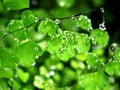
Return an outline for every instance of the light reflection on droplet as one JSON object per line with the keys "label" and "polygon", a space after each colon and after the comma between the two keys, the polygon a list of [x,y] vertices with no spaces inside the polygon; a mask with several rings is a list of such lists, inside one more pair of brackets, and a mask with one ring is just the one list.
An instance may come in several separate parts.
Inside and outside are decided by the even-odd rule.
{"label": "light reflection on droplet", "polygon": [[14,38],[15,42],[19,42],[19,39],[18,38]]}
{"label": "light reflection on droplet", "polygon": [[61,21],[59,19],[55,19],[55,22],[56,24],[60,24]]}
{"label": "light reflection on droplet", "polygon": [[73,14],[72,19],[72,20],[76,20],[76,18]]}

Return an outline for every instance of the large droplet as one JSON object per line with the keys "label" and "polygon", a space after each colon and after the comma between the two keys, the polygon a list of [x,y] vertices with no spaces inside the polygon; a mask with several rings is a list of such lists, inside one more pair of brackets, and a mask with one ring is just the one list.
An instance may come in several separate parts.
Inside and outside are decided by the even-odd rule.
{"label": "large droplet", "polygon": [[104,22],[100,24],[99,25],[99,29],[104,31],[105,29],[106,31],[105,23]]}

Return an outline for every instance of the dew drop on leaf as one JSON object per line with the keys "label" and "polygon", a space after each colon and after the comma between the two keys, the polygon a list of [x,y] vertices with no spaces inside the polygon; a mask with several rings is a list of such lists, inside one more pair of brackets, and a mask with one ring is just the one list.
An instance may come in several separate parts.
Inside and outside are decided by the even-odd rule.
{"label": "dew drop on leaf", "polygon": [[39,22],[39,18],[37,17],[35,17],[35,21],[36,23]]}
{"label": "dew drop on leaf", "polygon": [[72,20],[76,20],[76,18],[73,14],[72,19]]}
{"label": "dew drop on leaf", "polygon": [[35,59],[38,59],[40,57],[36,55],[35,54]]}
{"label": "dew drop on leaf", "polygon": [[20,41],[19,40],[18,38],[14,38],[14,39],[16,43]]}
{"label": "dew drop on leaf", "polygon": [[35,62],[31,65],[34,66],[36,65],[36,62]]}
{"label": "dew drop on leaf", "polygon": [[39,49],[40,48],[36,47],[35,46],[34,51],[39,51]]}
{"label": "dew drop on leaf", "polygon": [[55,22],[56,24],[60,24],[61,21],[59,19],[55,19]]}

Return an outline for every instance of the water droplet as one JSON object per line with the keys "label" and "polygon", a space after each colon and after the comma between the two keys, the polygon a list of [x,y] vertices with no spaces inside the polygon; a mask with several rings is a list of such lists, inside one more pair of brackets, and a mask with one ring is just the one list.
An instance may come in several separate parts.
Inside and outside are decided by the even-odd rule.
{"label": "water droplet", "polygon": [[112,62],[112,59],[109,59],[108,62]]}
{"label": "water droplet", "polygon": [[53,70],[57,69],[56,68],[55,65],[52,65],[51,68]]}
{"label": "water droplet", "polygon": [[35,62],[31,65],[34,66],[36,65],[36,62]]}
{"label": "water droplet", "polygon": [[73,14],[72,19],[72,20],[76,20],[76,18]]}
{"label": "water droplet", "polygon": [[40,57],[36,55],[35,54],[35,59],[38,59]]}
{"label": "water droplet", "polygon": [[104,31],[105,29],[106,31],[105,23],[104,22],[100,24],[99,25],[99,29]]}
{"label": "water droplet", "polygon": [[65,35],[64,37],[63,35],[62,40],[66,40],[67,39]]}
{"label": "water droplet", "polygon": [[102,6],[100,9],[103,14],[104,12],[104,8]]}
{"label": "water droplet", "polygon": [[15,42],[19,42],[19,39],[18,38],[14,38]]}
{"label": "water droplet", "polygon": [[114,52],[116,51],[116,47],[118,46],[117,43],[112,43],[110,47],[110,50]]}
{"label": "water droplet", "polygon": [[39,18],[37,17],[35,17],[35,21],[36,23],[39,22]]}
{"label": "water droplet", "polygon": [[9,33],[5,32],[4,35],[7,35]]}
{"label": "water droplet", "polygon": [[66,2],[62,1],[59,3],[62,8],[65,4],[65,3]]}
{"label": "water droplet", "polygon": [[91,27],[90,28],[89,27],[87,31],[90,32],[94,29]]}
{"label": "water droplet", "polygon": [[87,16],[84,16],[85,19],[88,19]]}
{"label": "water droplet", "polygon": [[56,24],[60,24],[61,21],[59,19],[55,19],[55,22]]}
{"label": "water droplet", "polygon": [[36,47],[35,46],[34,51],[39,51],[39,49],[40,48]]}
{"label": "water droplet", "polygon": [[97,43],[95,40],[93,41],[92,42],[93,45],[97,45]]}
{"label": "water droplet", "polygon": [[103,68],[105,65],[105,63],[102,63]]}
{"label": "water droplet", "polygon": [[52,76],[56,73],[54,71],[50,71],[49,75],[50,73],[50,76]]}
{"label": "water droplet", "polygon": [[109,77],[110,84],[111,83],[115,83],[115,78],[113,77]]}

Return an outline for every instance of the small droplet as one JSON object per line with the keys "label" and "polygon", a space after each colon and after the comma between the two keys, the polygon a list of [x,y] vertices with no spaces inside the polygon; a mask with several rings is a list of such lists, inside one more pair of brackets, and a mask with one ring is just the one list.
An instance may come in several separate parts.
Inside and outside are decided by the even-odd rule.
{"label": "small droplet", "polygon": [[7,32],[5,32],[4,35],[7,35]]}
{"label": "small droplet", "polygon": [[118,72],[118,75],[120,75],[120,72]]}
{"label": "small droplet", "polygon": [[102,63],[103,68],[105,65],[105,63]]}
{"label": "small droplet", "polygon": [[34,66],[36,65],[36,62],[35,62],[31,65]]}
{"label": "small droplet", "polygon": [[89,27],[87,31],[90,32],[94,29],[91,27],[90,28]]}
{"label": "small droplet", "polygon": [[106,31],[105,23],[101,23],[100,25],[99,23],[99,29],[104,31],[105,29]]}
{"label": "small droplet", "polygon": [[56,24],[60,24],[61,21],[59,19],[55,19],[55,22]]}
{"label": "small droplet", "polygon": [[73,14],[72,19],[72,20],[76,20],[76,18]]}
{"label": "small droplet", "polygon": [[62,1],[59,3],[62,8],[65,4],[65,3],[66,2]]}
{"label": "small droplet", "polygon": [[65,35],[64,37],[63,35],[62,40],[66,40],[67,39]]}
{"label": "small droplet", "polygon": [[111,59],[109,60],[108,61],[108,62],[112,62],[112,59]]}
{"label": "small droplet", "polygon": [[35,17],[35,21],[36,23],[39,22],[39,18],[37,17]]}
{"label": "small droplet", "polygon": [[19,39],[18,38],[14,38],[15,42],[19,42]]}
{"label": "small droplet", "polygon": [[102,6],[100,9],[103,14],[104,12],[104,8]]}
{"label": "small droplet", "polygon": [[56,73],[54,71],[50,71],[49,75],[50,73],[50,76],[52,76]]}
{"label": "small droplet", "polygon": [[39,51],[39,49],[40,48],[36,47],[35,46],[34,51]]}
{"label": "small droplet", "polygon": [[95,40],[93,41],[92,42],[93,45],[97,45],[97,43]]}
{"label": "small droplet", "polygon": [[38,59],[40,57],[36,55],[35,54],[35,59]]}
{"label": "small droplet", "polygon": [[116,44],[118,43],[112,43],[110,47],[110,50],[113,52],[115,52],[118,45]]}
{"label": "small droplet", "polygon": [[51,68],[53,70],[57,69],[56,68],[55,65],[52,65]]}

